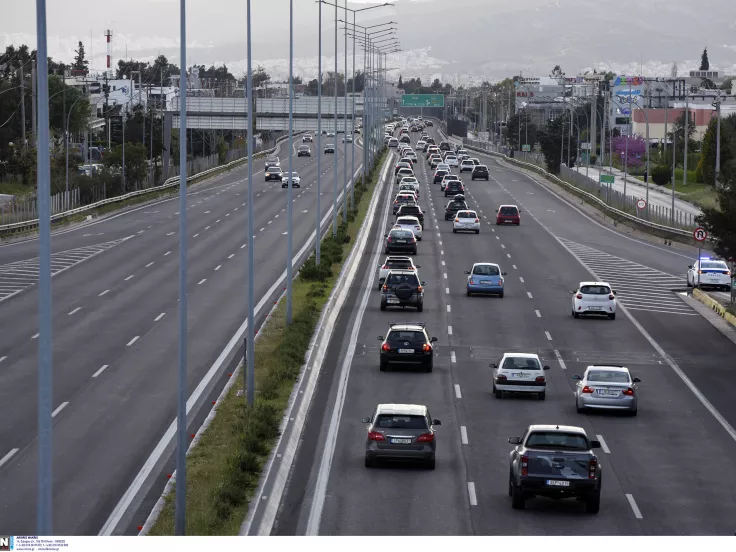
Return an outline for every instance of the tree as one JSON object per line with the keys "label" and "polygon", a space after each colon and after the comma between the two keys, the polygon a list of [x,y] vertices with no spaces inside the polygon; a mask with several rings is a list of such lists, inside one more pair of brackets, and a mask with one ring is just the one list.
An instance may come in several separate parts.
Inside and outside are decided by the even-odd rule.
{"label": "tree", "polygon": [[[57,75],[51,75],[48,80],[49,88],[49,112],[50,126],[61,134],[64,130],[68,119],[70,133],[76,133],[86,128],[90,110],[90,105],[88,100],[82,92],[73,86],[65,85],[62,78]],[[64,101],[66,101],[66,121],[64,118]],[[66,100],[63,99],[66,93]]]}
{"label": "tree", "polygon": [[635,135],[633,136],[619,136],[614,138],[612,142],[612,152],[620,157],[620,161],[623,166],[625,158],[628,169],[641,167],[644,163],[646,158],[646,143],[644,139],[641,135]]}
{"label": "tree", "polygon": [[73,61],[72,69],[79,71],[83,71],[83,75],[87,75],[89,71],[88,69],[89,61],[85,59],[85,51],[84,46],[82,41],[78,41],[78,48],[75,52],[74,63]]}
{"label": "tree", "polygon": [[301,85],[302,83],[302,77],[296,75],[292,77],[292,84],[295,85]]}
{"label": "tree", "polygon": [[[566,131],[563,140],[563,131],[566,129],[565,124],[567,120],[567,116],[563,115],[547,122],[546,126],[538,131],[538,141],[545,159],[545,163],[549,172],[553,174],[559,174],[561,157],[567,158],[568,154],[567,145],[567,133]],[[572,163],[577,156],[577,142],[576,137],[570,137],[570,153],[569,157]]]}
{"label": "tree", "polygon": [[714,250],[716,254],[733,262],[736,258],[736,160],[731,160],[721,173],[721,180],[722,186],[718,191],[718,207],[704,207],[702,215],[697,217],[696,222],[708,231],[714,243]]}
{"label": "tree", "polygon": [[307,84],[306,94],[312,96],[317,96],[319,91],[319,86],[318,88],[319,82],[317,78],[310,80]]}
{"label": "tree", "polygon": [[400,89],[402,89],[404,88],[402,76],[401,74],[399,77],[398,85],[396,86]]}
{"label": "tree", "polygon": [[[125,161],[126,191],[133,189],[133,184],[140,182],[146,177],[148,170],[148,156],[147,148],[140,144],[126,143],[125,150]],[[104,164],[112,173],[118,173],[122,171],[123,160],[122,151],[122,145],[111,148],[102,160]]]}
{"label": "tree", "polygon": [[[533,145],[537,143],[538,137],[538,128],[533,122],[529,121],[529,114],[523,110],[510,116],[505,129],[505,136],[510,147],[517,151],[521,150],[521,144],[528,144]],[[520,137],[521,143],[518,142]]]}
{"label": "tree", "polygon": [[271,76],[260,64],[253,73],[252,71],[252,77],[253,87],[256,88],[260,87],[267,83],[271,80]]}
{"label": "tree", "polygon": [[700,70],[703,71],[708,71],[709,69],[709,61],[708,57],[707,48],[705,48],[701,56],[701,61]]}
{"label": "tree", "polygon": [[[700,164],[703,179],[706,184],[713,184],[715,180],[716,148],[717,121],[714,117],[710,122],[703,138],[700,156]],[[720,136],[721,140],[720,155],[720,170],[723,171],[725,167],[732,160],[736,159],[736,114],[732,114],[727,117],[722,118]]]}
{"label": "tree", "polygon": [[551,72],[551,76],[557,78],[561,77],[563,74],[560,65],[555,65]]}
{"label": "tree", "polygon": [[[675,146],[677,154],[680,158],[684,155],[684,141],[685,132],[684,128],[685,124],[685,111],[681,116],[676,119],[673,125],[673,131],[669,133],[669,137],[673,142]],[[688,113],[688,147],[689,151],[695,151],[697,144],[693,138],[696,131],[695,119],[692,113]]]}
{"label": "tree", "polygon": [[442,89],[442,84],[439,79],[440,78],[435,78],[432,84],[431,83],[431,87],[433,91],[437,91]]}
{"label": "tree", "polygon": [[733,86],[733,83],[734,77],[729,77],[724,80],[724,81],[719,87],[719,89],[730,92]]}

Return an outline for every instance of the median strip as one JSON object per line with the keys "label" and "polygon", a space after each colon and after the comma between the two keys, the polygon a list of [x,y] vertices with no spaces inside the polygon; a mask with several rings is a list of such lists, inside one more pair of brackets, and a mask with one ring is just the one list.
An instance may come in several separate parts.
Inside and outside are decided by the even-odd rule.
{"label": "median strip", "polygon": [[[242,366],[234,375],[236,382],[219,403],[212,423],[200,435],[198,444],[187,453],[187,514],[186,535],[237,535],[261,478],[261,473],[278,438],[279,428],[319,319],[365,217],[382,161],[379,157],[366,189],[359,179],[355,188],[356,210],[349,213],[349,223],[340,225],[336,239],[331,234],[322,240],[320,265],[316,265],[313,255],[304,262],[292,287],[292,324],[287,326],[285,320],[285,301],[280,301],[259,331],[254,353],[255,357],[256,400],[253,409],[245,406]],[[172,487],[157,518],[146,534],[152,535],[174,535],[175,491]]]}

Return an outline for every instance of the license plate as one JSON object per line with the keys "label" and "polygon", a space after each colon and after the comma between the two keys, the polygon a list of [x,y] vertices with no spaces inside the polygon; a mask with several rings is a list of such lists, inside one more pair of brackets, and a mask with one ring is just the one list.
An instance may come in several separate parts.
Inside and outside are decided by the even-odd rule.
{"label": "license plate", "polygon": [[409,354],[414,353],[414,349],[399,349],[398,352],[401,353],[405,353]]}
{"label": "license plate", "polygon": [[570,482],[565,480],[547,480],[546,482],[548,486],[568,487],[570,486]]}
{"label": "license plate", "polygon": [[397,299],[388,299],[387,302],[389,304],[397,304],[401,302]]}
{"label": "license plate", "polygon": [[521,373],[514,373],[513,372],[512,377],[519,379],[524,378],[525,376],[525,374]]}
{"label": "license plate", "polygon": [[598,306],[591,306],[587,308],[590,310],[602,310],[602,307]]}
{"label": "license plate", "polygon": [[612,396],[617,396],[619,393],[619,391],[613,390],[606,390],[601,389],[597,390],[597,395]]}
{"label": "license plate", "polygon": [[491,281],[481,281],[480,283],[483,285],[491,285],[494,283]]}
{"label": "license plate", "polygon": [[406,240],[401,240],[397,239],[396,242],[397,243],[406,243]]}
{"label": "license plate", "polygon": [[391,443],[394,444],[411,444],[411,442],[412,440],[408,438],[404,439],[391,439]]}

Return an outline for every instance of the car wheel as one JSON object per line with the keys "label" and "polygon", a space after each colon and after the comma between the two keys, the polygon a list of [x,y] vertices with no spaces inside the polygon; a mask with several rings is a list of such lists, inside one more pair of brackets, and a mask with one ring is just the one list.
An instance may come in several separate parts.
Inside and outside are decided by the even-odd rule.
{"label": "car wheel", "polygon": [[476,230],[475,233],[478,234],[480,233],[480,230]]}
{"label": "car wheel", "polygon": [[457,229],[453,228],[453,233],[457,233]]}
{"label": "car wheel", "polygon": [[489,181],[489,178],[484,179],[487,181]]}
{"label": "car wheel", "polygon": [[546,391],[545,391],[538,393],[538,400],[545,400],[546,396]]}
{"label": "car wheel", "polygon": [[584,414],[586,410],[585,408],[580,406],[576,400],[576,410],[578,414]]}
{"label": "car wheel", "polygon": [[466,295],[467,297],[471,297],[472,295],[473,294],[469,291],[471,290],[466,289]]}
{"label": "car wheel", "polygon": [[377,288],[380,291],[382,289],[383,285],[379,280],[379,282]]}
{"label": "car wheel", "polygon": [[633,417],[637,416],[638,411],[638,407],[637,409],[632,410],[628,412],[628,415]]}
{"label": "car wheel", "polygon": [[428,462],[427,460],[426,468],[430,470],[434,470],[436,465],[436,462],[435,457],[432,457]]}
{"label": "car wheel", "polygon": [[502,394],[503,392],[495,387],[495,384],[494,387],[494,392],[495,398],[500,399],[502,399]]}
{"label": "car wheel", "polygon": [[608,314],[609,321],[610,320],[614,320],[616,316],[616,314],[614,313],[610,313],[612,314]]}
{"label": "car wheel", "polygon": [[600,509],[600,495],[601,493],[599,489],[598,491],[591,493],[587,496],[585,501],[586,507],[586,512],[592,514],[597,514]]}
{"label": "car wheel", "polygon": [[383,311],[387,310],[386,309],[386,304],[382,302],[381,302],[380,306],[380,310]]}
{"label": "car wheel", "polygon": [[369,457],[367,453],[366,452],[365,458],[365,462],[364,460],[365,466],[366,468],[370,468],[374,467],[374,461]]}
{"label": "car wheel", "polygon": [[577,319],[580,317],[580,313],[573,311],[573,317]]}
{"label": "car wheel", "polygon": [[504,293],[502,290],[502,292],[498,294],[499,298],[503,298],[504,297]]}
{"label": "car wheel", "polygon": [[433,361],[431,360],[425,365],[424,370],[427,373],[431,373],[433,370]]}
{"label": "car wheel", "polygon": [[388,369],[388,363],[383,361],[381,361],[379,367],[380,371],[383,372],[387,371]]}
{"label": "car wheel", "polygon": [[525,498],[521,489],[521,488],[513,484],[511,490],[512,504],[512,508],[518,510],[525,509]]}
{"label": "car wheel", "polygon": [[423,312],[423,302],[420,302],[417,306],[417,312]]}

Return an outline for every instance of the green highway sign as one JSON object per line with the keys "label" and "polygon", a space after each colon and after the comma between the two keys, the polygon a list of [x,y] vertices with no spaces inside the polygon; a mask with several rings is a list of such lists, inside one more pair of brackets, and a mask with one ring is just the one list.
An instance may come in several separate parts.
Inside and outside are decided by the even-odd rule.
{"label": "green highway sign", "polygon": [[530,146],[529,144],[526,144],[522,145],[522,151],[525,152],[530,152],[531,150]]}
{"label": "green highway sign", "polygon": [[403,94],[401,97],[401,107],[444,107],[444,94]]}
{"label": "green highway sign", "polygon": [[616,181],[614,175],[610,175],[600,174],[600,183],[605,183],[612,184]]}

